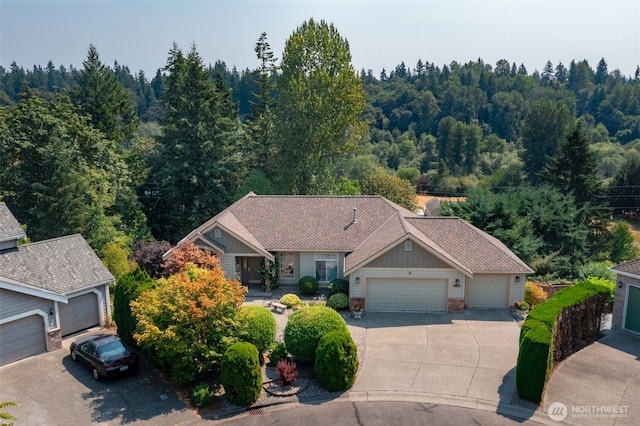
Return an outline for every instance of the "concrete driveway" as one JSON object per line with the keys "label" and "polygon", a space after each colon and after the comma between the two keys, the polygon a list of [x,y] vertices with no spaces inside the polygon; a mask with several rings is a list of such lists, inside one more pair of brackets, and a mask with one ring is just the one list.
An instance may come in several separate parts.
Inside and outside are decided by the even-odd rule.
{"label": "concrete driveway", "polygon": [[550,378],[545,391],[543,407],[546,413],[554,412],[563,417],[565,423],[585,425],[637,425],[640,418],[640,336],[619,330],[612,330],[609,334],[563,361]]}
{"label": "concrete driveway", "polygon": [[15,425],[85,425],[98,423],[115,424],[140,424],[145,423],[162,425],[195,424],[201,420],[194,410],[189,409],[178,399],[172,386],[168,384],[143,360],[137,374],[123,376],[101,381],[95,381],[88,368],[72,361],[69,355],[69,346],[71,342],[88,334],[103,331],[95,329],[63,340],[63,349],[31,357],[0,368],[0,401],[10,401],[18,403],[17,407],[7,407],[3,410],[18,418]]}
{"label": "concrete driveway", "polygon": [[519,327],[507,310],[486,311],[480,310],[468,310],[461,314],[442,314],[368,313],[366,320],[366,352],[364,362],[350,393],[350,400],[386,400],[423,401],[483,409],[529,418],[536,414],[536,405],[520,399],[515,386],[515,369],[518,352]]}

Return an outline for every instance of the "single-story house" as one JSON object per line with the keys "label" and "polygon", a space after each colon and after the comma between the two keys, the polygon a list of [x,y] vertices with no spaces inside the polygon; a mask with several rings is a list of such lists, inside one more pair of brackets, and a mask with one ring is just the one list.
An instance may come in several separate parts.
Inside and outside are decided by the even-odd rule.
{"label": "single-story house", "polygon": [[200,247],[217,253],[226,276],[250,286],[260,284],[260,259],[280,264],[280,285],[295,285],[302,276],[316,276],[322,288],[335,278],[348,278],[351,299],[360,299],[368,311],[460,312],[465,308],[506,308],[523,299],[525,276],[533,271],[500,241],[457,217],[423,217],[380,196],[260,196],[250,193],[186,235],[177,245],[190,241]]}
{"label": "single-story house", "polygon": [[0,365],[5,365],[38,353],[62,348],[62,337],[96,325],[104,325],[106,318],[110,317],[109,286],[116,280],[80,234],[73,235],[22,245],[18,244],[20,239],[25,238],[25,233],[5,203],[0,203]]}
{"label": "single-story house", "polygon": [[608,269],[617,274],[612,321],[612,328],[623,329],[640,334],[640,257],[617,265]]}

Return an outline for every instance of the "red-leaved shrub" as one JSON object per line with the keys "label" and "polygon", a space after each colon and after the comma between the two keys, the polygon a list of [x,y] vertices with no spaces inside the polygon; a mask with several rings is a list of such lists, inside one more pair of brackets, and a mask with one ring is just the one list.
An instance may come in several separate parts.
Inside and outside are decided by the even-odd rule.
{"label": "red-leaved shrub", "polygon": [[290,361],[282,359],[278,362],[276,368],[276,372],[281,379],[284,385],[288,385],[292,383],[297,379],[298,375],[295,362]]}

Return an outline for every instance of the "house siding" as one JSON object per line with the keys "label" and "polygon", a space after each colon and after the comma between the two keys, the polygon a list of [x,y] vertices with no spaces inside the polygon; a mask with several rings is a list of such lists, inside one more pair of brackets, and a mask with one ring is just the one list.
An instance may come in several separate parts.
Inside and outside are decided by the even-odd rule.
{"label": "house siding", "polygon": [[395,268],[450,268],[447,264],[413,242],[411,251],[406,251],[404,242],[402,242],[390,250],[386,253],[368,263],[366,267]]}
{"label": "house siding", "polygon": [[228,255],[224,254],[220,256],[220,263],[225,275],[225,278],[234,280],[237,279],[235,255]]}
{"label": "house siding", "polygon": [[617,275],[616,283],[622,283],[621,287],[616,284],[614,300],[614,304],[612,318],[612,328],[617,329],[621,329],[624,315],[625,299],[627,292],[627,286],[630,285],[640,286],[640,278],[634,278],[626,276]]}
{"label": "house siding", "polygon": [[0,289],[0,320],[6,319],[29,311],[38,310],[49,313],[50,308],[54,306],[54,302],[50,300],[45,299],[5,289]]}
{"label": "house siding", "polygon": [[513,306],[516,302],[524,300],[524,286],[525,278],[521,276],[518,284],[513,276],[512,280],[512,285],[510,305]]}
{"label": "house siding", "polygon": [[[224,248],[225,253],[244,254],[256,254],[256,251],[240,241],[235,238],[223,230],[219,228],[215,228],[205,234],[209,239]],[[214,238],[215,233],[215,229],[220,229],[221,233],[221,238]]]}

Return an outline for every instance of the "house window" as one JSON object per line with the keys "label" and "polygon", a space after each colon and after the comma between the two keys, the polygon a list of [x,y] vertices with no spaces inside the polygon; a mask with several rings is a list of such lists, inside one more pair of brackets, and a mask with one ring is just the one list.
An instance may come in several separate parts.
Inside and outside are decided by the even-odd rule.
{"label": "house window", "polygon": [[222,234],[220,229],[218,228],[217,227],[214,231],[214,238],[219,239],[222,237]]}
{"label": "house window", "polygon": [[406,241],[404,245],[405,252],[406,251],[412,251],[412,241]]}
{"label": "house window", "polygon": [[295,257],[294,253],[290,252],[284,252],[279,254],[280,258],[279,259],[281,269],[280,274],[281,277],[294,277],[294,271]]}
{"label": "house window", "polygon": [[337,278],[338,260],[337,254],[317,254],[315,257],[316,279],[321,282],[328,282],[336,278]]}

